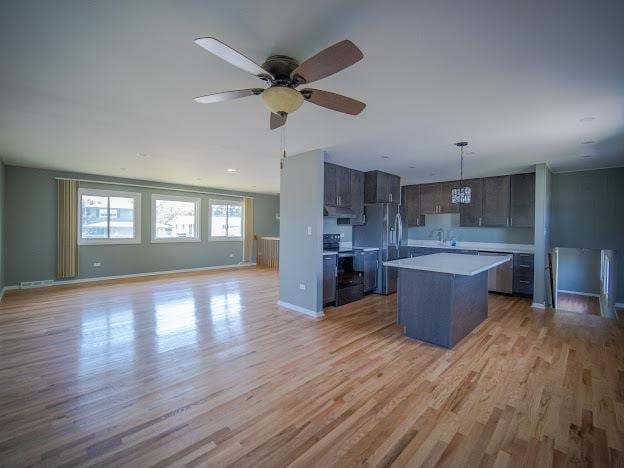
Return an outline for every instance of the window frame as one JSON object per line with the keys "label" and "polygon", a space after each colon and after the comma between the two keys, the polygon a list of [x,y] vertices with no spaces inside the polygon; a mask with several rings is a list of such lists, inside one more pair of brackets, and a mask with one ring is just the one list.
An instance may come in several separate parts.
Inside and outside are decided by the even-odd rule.
{"label": "window frame", "polygon": [[[244,235],[244,206],[243,202],[238,200],[218,199],[209,199],[208,216],[209,220],[208,227],[208,240],[216,242],[242,242]],[[237,205],[241,207],[241,236],[234,237],[232,236],[212,236],[212,206],[215,205]]]}
{"label": "window frame", "polygon": [[[201,198],[197,197],[180,196],[157,193],[153,193],[151,197],[151,243],[172,243],[201,242]],[[195,227],[195,237],[178,237],[156,238],[156,200],[190,202],[195,204],[195,218],[196,222]]]}
{"label": "window frame", "polygon": [[[96,189],[85,187],[78,188],[77,213],[77,242],[79,246],[98,245],[110,245],[141,244],[141,192],[132,192],[100,189]],[[88,196],[132,198],[134,200],[133,215],[133,224],[134,238],[82,238],[82,198],[84,195]],[[109,214],[108,219],[109,224],[111,219]],[[109,236],[110,234],[110,226],[109,228]]]}

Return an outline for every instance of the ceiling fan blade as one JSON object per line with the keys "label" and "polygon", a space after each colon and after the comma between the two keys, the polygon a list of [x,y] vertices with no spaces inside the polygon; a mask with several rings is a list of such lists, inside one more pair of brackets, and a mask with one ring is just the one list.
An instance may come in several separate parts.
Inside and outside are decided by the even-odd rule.
{"label": "ceiling fan blade", "polygon": [[259,77],[274,78],[271,73],[270,73],[254,62],[239,52],[225,44],[215,38],[209,37],[204,38],[197,38],[194,42],[206,50],[235,66],[241,69]]}
{"label": "ceiling fan blade", "polygon": [[287,114],[277,114],[272,112],[270,115],[270,129],[273,130],[282,126],[286,124]]}
{"label": "ceiling fan blade", "polygon": [[291,78],[295,83],[300,84],[313,82],[336,73],[350,66],[359,61],[363,58],[363,54],[357,46],[348,40],[343,40],[323,50],[301,64],[291,74]]}
{"label": "ceiling fan blade", "polygon": [[236,90],[210,94],[194,98],[194,101],[201,103],[214,103],[226,101],[240,98],[254,95],[258,95],[262,93],[263,89],[261,88],[254,88],[250,89]]}
{"label": "ceiling fan blade", "polygon": [[357,100],[338,94],[321,90],[307,88],[300,91],[307,101],[326,108],[353,115],[358,115],[366,106],[366,104]]}

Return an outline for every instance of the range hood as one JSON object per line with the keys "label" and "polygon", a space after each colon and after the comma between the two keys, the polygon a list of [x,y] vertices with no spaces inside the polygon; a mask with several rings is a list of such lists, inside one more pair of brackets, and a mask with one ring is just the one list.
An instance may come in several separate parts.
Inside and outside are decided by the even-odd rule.
{"label": "range hood", "polygon": [[338,218],[346,218],[350,219],[356,217],[355,213],[349,208],[345,207],[331,206],[325,205],[324,208],[323,213],[325,217]]}

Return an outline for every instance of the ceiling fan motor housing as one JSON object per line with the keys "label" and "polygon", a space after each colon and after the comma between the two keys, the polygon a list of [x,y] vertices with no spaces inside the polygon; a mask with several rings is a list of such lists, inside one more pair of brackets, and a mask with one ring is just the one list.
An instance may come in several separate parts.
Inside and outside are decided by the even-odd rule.
{"label": "ceiling fan motor housing", "polygon": [[272,55],[266,59],[266,60],[261,67],[272,74],[274,78],[273,82],[274,84],[289,85],[291,84],[290,74],[300,65],[298,61],[288,56],[282,55]]}

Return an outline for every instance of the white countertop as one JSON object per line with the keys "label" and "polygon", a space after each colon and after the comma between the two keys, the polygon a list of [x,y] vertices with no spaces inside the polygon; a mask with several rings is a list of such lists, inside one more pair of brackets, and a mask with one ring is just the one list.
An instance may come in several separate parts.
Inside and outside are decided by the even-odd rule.
{"label": "white countertop", "polygon": [[325,256],[326,255],[336,255],[339,253],[335,251],[323,251],[323,255]]}
{"label": "white countertop", "polygon": [[466,254],[446,253],[439,253],[437,254],[427,255],[384,262],[385,266],[435,272],[468,276],[472,276],[490,269],[509,261],[509,257],[495,256],[482,256]]}
{"label": "white countertop", "polygon": [[409,240],[407,244],[411,247],[422,247],[446,249],[471,250],[496,252],[515,253],[534,253],[534,245],[530,244],[511,244],[499,243],[477,242],[470,242],[458,241],[456,246],[452,247],[448,241],[441,245],[439,241],[427,240]]}
{"label": "white countertop", "polygon": [[354,250],[371,251],[375,251],[380,249],[377,247],[364,247],[354,246],[353,249]]}

